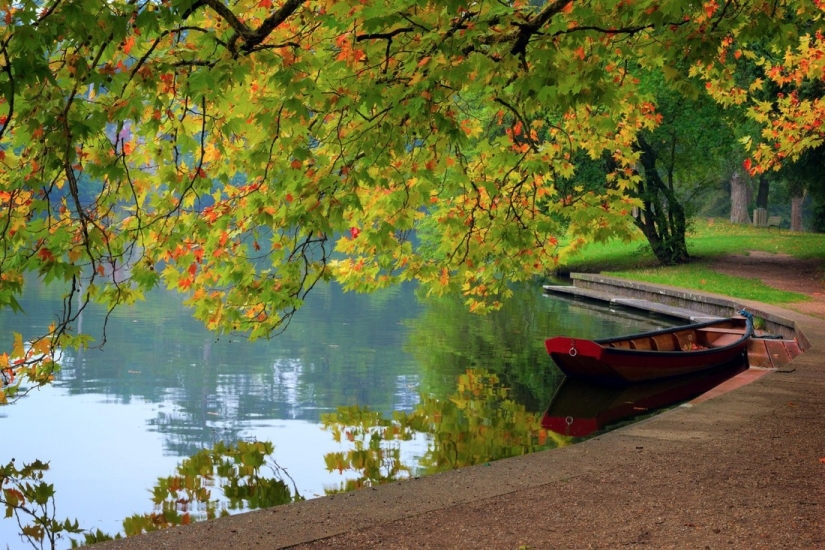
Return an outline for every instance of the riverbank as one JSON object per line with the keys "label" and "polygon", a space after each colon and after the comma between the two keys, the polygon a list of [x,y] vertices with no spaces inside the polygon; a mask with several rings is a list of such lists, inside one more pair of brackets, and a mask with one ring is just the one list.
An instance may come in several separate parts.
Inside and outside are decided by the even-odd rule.
{"label": "riverbank", "polygon": [[810,348],[780,373],[772,373],[735,390],[702,402],[689,404],[578,445],[407,481],[167,530],[96,546],[103,549],[210,548],[510,548],[825,548],[825,446],[821,437],[825,424],[825,321],[790,310],[751,302],[750,306],[792,321],[808,340]]}

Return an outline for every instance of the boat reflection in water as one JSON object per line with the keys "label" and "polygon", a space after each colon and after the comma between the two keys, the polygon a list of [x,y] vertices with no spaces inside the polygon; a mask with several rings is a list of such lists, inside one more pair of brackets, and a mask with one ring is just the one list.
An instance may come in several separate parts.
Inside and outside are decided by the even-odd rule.
{"label": "boat reflection in water", "polygon": [[618,422],[649,414],[656,410],[681,403],[699,396],[748,368],[747,363],[740,360],[714,369],[699,375],[678,377],[664,380],[619,387],[594,384],[567,377],[556,392],[542,419],[542,427],[557,433],[574,437],[585,437],[605,429]]}

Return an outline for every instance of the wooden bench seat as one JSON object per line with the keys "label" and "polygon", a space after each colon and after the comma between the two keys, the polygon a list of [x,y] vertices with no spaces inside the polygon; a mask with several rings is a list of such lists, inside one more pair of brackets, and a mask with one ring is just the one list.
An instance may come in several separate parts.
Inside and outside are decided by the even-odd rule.
{"label": "wooden bench seat", "polygon": [[702,332],[712,333],[733,334],[744,335],[744,329],[731,329],[712,327],[705,328],[699,328],[695,330]]}

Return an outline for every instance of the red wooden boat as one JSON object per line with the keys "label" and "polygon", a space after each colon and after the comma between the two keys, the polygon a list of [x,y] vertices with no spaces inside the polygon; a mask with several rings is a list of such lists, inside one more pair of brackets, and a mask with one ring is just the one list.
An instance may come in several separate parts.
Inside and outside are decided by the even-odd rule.
{"label": "red wooden boat", "polygon": [[753,332],[753,323],[749,314],[742,312],[743,316],[671,328],[623,337],[595,340],[559,336],[545,340],[546,348],[551,357],[566,376],[601,383],[619,385],[660,379],[696,373],[727,363],[738,357],[747,357],[747,343]]}

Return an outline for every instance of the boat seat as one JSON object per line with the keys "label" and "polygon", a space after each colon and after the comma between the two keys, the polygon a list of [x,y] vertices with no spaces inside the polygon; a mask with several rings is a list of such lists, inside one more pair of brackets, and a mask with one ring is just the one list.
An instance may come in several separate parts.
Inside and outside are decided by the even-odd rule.
{"label": "boat seat", "polygon": [[695,329],[701,332],[712,333],[718,333],[735,334],[742,335],[746,332],[744,328],[732,328],[710,327],[705,328],[701,328]]}
{"label": "boat seat", "polygon": [[609,347],[616,348],[628,349],[631,348],[630,344],[626,341],[619,341],[611,343],[610,343]]}
{"label": "boat seat", "polygon": [[630,340],[630,348],[640,350],[652,350],[650,338],[640,338],[638,339]]}
{"label": "boat seat", "polygon": [[710,337],[712,333],[708,332],[708,347],[714,348],[718,347],[722,347],[730,345],[736,342],[742,338],[742,333],[736,334],[728,333],[722,334],[717,338],[712,341]]}
{"label": "boat seat", "polygon": [[678,342],[679,349],[684,350],[690,350],[693,344],[698,344],[697,340],[696,335],[693,331],[682,331],[674,333],[674,335]]}
{"label": "boat seat", "polygon": [[653,349],[660,351],[674,351],[677,349],[676,344],[676,339],[670,334],[662,334],[660,335],[652,336],[651,338],[653,345]]}

